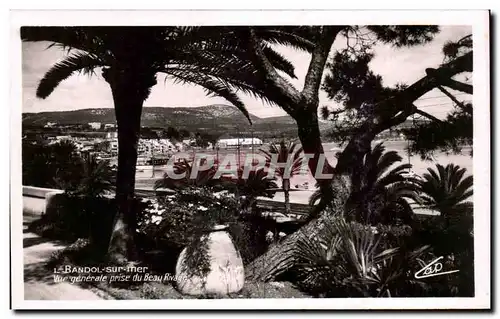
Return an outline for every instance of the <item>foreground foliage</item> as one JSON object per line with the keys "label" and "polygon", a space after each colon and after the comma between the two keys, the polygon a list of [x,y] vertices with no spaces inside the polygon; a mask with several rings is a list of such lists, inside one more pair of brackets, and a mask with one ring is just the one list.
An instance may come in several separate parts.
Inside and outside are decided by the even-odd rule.
{"label": "foreground foliage", "polygon": [[404,237],[411,236],[411,228],[398,230],[403,234],[394,235],[394,229],[390,228],[385,229],[367,226],[353,222],[347,222],[342,219],[338,219],[326,224],[319,237],[305,240],[299,240],[297,247],[297,255],[299,262],[297,267],[301,284],[303,288],[316,294],[328,297],[395,297],[412,296],[424,289],[424,284],[413,277],[414,273],[424,266],[418,259],[424,257],[430,246],[424,246],[413,249],[404,248]]}
{"label": "foreground foliage", "polygon": [[23,185],[60,189],[76,195],[76,194],[88,197],[99,197],[107,193],[112,190],[116,177],[116,172],[107,160],[98,160],[94,154],[84,153],[78,152],[75,144],[69,141],[63,141],[51,144],[39,141],[33,141],[25,140],[22,144],[23,163],[22,163]]}
{"label": "foreground foliage", "polygon": [[229,226],[228,230],[236,247],[240,252],[245,263],[256,257],[267,249],[266,233],[273,221],[256,214],[252,214],[247,211],[241,211],[239,200],[233,195],[226,191],[215,193],[210,188],[189,188],[179,191],[173,195],[162,197],[146,199],[144,201],[147,206],[140,215],[138,222],[138,230],[139,244],[146,259],[148,258],[148,252],[155,251],[163,253],[164,257],[170,259],[165,267],[172,269],[179,253],[185,246],[198,248],[191,251],[196,254],[202,251],[203,243],[197,242],[202,235],[210,231],[215,225],[224,224]]}
{"label": "foreground foliage", "polygon": [[444,219],[448,219],[454,215],[466,215],[472,213],[473,203],[467,200],[473,195],[473,177],[469,176],[465,177],[466,169],[454,164],[449,164],[445,166],[436,163],[436,169],[428,168],[428,172],[423,175],[423,179],[420,183],[423,194],[424,204],[430,208],[439,211],[441,215]]}
{"label": "foreground foliage", "polygon": [[64,141],[57,143],[51,144],[35,141],[23,141],[22,146],[22,181],[23,185],[61,189],[72,189],[77,187],[81,179],[81,175],[83,163],[82,157],[76,152],[76,148],[73,143]]}
{"label": "foreground foliage", "polygon": [[[324,225],[317,237],[299,239],[295,253],[297,263],[291,272],[296,276],[297,284],[306,292],[316,296],[331,297],[452,297],[456,296],[467,297],[474,296],[474,276],[473,237],[468,231],[469,220],[463,220],[448,226],[435,216],[419,216],[413,226],[391,226],[383,225],[371,226],[358,223],[353,221],[349,222],[339,217]],[[420,279],[415,278],[415,273],[440,256],[444,271],[459,270],[457,273]]]}
{"label": "foreground foliage", "polygon": [[[352,189],[346,204],[346,218],[358,221],[362,223],[375,225],[379,223],[388,224],[393,224],[400,223],[411,224],[413,217],[413,210],[409,203],[422,203],[420,196],[420,186],[417,178],[405,176],[405,173],[411,168],[411,164],[404,164],[394,165],[402,161],[402,157],[395,151],[387,151],[381,142],[363,157],[362,165],[353,173],[353,183],[356,183]],[[309,204],[314,206],[318,202],[323,194],[319,189],[310,196]],[[328,191],[333,193],[337,191],[332,188]]]}

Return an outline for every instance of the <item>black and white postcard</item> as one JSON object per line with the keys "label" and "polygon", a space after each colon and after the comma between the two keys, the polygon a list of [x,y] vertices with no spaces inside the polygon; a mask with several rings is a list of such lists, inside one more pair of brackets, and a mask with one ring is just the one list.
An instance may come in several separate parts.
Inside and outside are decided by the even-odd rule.
{"label": "black and white postcard", "polygon": [[11,272],[13,309],[485,309],[491,308],[490,241],[490,114],[489,11],[16,11],[11,13]]}

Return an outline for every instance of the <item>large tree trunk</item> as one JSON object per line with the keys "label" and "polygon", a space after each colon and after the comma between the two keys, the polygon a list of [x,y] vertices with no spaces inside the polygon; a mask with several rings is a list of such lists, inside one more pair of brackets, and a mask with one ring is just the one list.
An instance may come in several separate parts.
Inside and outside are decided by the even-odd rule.
{"label": "large tree trunk", "polygon": [[[309,162],[309,169],[315,178],[322,192],[322,197],[320,203],[314,207],[306,220],[307,223],[296,232],[286,237],[282,241],[271,246],[269,250],[247,266],[246,275],[249,280],[271,281],[288,270],[294,265],[295,259],[294,255],[296,242],[302,238],[314,238],[322,228],[325,222],[335,216],[343,216],[345,212],[345,205],[354,186],[355,180],[352,165],[360,165],[363,155],[369,150],[373,134],[368,131],[364,131],[353,138],[341,155],[335,168],[330,165],[324,156],[324,150],[322,144],[318,122],[316,114],[303,114],[297,122],[299,135],[305,154],[311,154],[312,158]],[[325,209],[328,203],[332,204],[332,209]],[[316,175],[317,171],[324,175]],[[333,174],[332,178],[325,174]]]}
{"label": "large tree trunk", "polygon": [[[320,202],[311,211],[307,219],[309,221],[317,217],[322,210],[326,207],[326,204],[334,200],[332,197],[331,187],[332,179],[331,175],[337,172],[326,159],[322,143],[318,120],[317,113],[304,108],[300,115],[297,117],[298,135],[303,148],[304,154],[311,156],[311,158],[308,162],[308,166],[311,173],[315,179],[322,194]],[[314,107],[309,107],[310,109]]]}
{"label": "large tree trunk", "polygon": [[[324,157],[324,152],[321,139],[317,116],[308,112],[310,114],[303,114],[297,122],[299,135],[302,145],[305,154],[311,154],[312,158],[308,161],[309,169],[315,178],[319,186],[326,195],[322,197],[322,202],[333,201],[333,210],[318,209],[308,220],[309,222],[296,232],[284,238],[282,241],[271,246],[266,253],[260,256],[246,267],[246,277],[251,280],[267,281],[272,280],[292,267],[295,261],[294,252],[295,246],[298,240],[306,237],[311,238],[317,235],[322,228],[325,222],[334,216],[343,215],[344,207],[350,192],[351,186],[351,178],[349,174],[344,174],[340,172],[336,172]],[[315,175],[317,171],[322,172],[324,176]],[[326,177],[326,174],[334,174],[333,177]],[[330,191],[332,188],[336,190],[334,194]],[[322,167],[318,170],[318,166]]]}
{"label": "large tree trunk", "polygon": [[103,76],[111,86],[115,107],[115,113],[118,130],[118,168],[116,186],[116,196],[117,212],[114,219],[108,250],[108,258],[110,262],[123,263],[137,259],[134,242],[136,223],[135,198],[135,180],[137,156],[137,147],[140,134],[140,125],[143,102],[148,96],[150,87],[156,83],[154,75],[128,70],[107,69],[103,71]]}
{"label": "large tree trunk", "polygon": [[337,174],[333,179],[333,184],[337,192],[333,195],[334,205],[332,210],[324,210],[320,213],[318,218],[313,219],[294,233],[287,236],[280,242],[274,244],[269,248],[267,252],[257,258],[246,267],[246,278],[250,280],[265,281],[271,281],[288,270],[294,265],[295,259],[295,247],[298,240],[302,238],[312,238],[316,236],[323,227],[324,223],[333,217],[343,213],[343,206],[349,195],[350,183],[350,179],[347,175]]}

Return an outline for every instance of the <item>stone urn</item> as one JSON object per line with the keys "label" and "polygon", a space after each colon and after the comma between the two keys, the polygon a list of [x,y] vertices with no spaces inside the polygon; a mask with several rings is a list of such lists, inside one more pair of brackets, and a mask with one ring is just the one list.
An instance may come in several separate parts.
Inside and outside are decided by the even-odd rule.
{"label": "stone urn", "polygon": [[186,254],[187,248],[184,248],[180,254],[176,266],[176,277],[175,277],[177,289],[183,294],[190,295],[204,295],[208,294],[225,295],[238,292],[243,288],[245,277],[243,263],[240,254],[234,245],[230,235],[227,231],[228,225],[216,225],[208,234],[202,235],[202,240],[207,240],[207,258],[209,265],[209,271],[203,276],[197,275],[192,273],[192,269],[189,269],[186,263]]}

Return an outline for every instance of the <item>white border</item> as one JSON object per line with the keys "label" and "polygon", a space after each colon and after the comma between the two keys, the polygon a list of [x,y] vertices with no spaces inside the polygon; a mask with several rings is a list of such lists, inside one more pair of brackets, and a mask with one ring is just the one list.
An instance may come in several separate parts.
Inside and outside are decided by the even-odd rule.
{"label": "white border", "polygon": [[[11,104],[11,190],[12,308],[17,309],[206,309],[466,309],[490,309],[490,143],[489,54],[489,13],[485,11],[356,11],[337,11],[17,11],[11,12],[10,46]],[[47,301],[24,300],[23,273],[21,169],[21,156],[20,152],[22,99],[21,46],[19,35],[19,26],[26,25],[167,25],[262,25],[276,24],[280,25],[349,24],[422,24],[451,25],[472,25],[474,36],[474,72],[473,76],[474,90],[474,193],[475,273],[476,293],[474,298],[403,298],[381,299],[352,298],[322,299],[233,299],[211,300],[163,300]]]}

